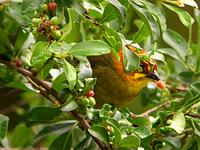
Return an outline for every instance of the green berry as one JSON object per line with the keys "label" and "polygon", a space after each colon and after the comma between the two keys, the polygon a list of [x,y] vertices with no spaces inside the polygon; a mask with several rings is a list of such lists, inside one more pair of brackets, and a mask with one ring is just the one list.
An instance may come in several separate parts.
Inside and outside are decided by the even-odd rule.
{"label": "green berry", "polygon": [[81,103],[86,106],[89,105],[89,99],[85,97],[81,100]]}
{"label": "green berry", "polygon": [[95,106],[96,104],[95,98],[93,97],[89,97],[88,100],[89,98],[89,103],[91,106]]}
{"label": "green berry", "polygon": [[41,11],[47,11],[48,9],[48,8],[47,4],[42,4],[40,5]]}
{"label": "green berry", "polygon": [[60,20],[57,16],[53,16],[55,17],[52,17],[50,21],[52,24],[52,25],[56,25],[60,24]]}
{"label": "green berry", "polygon": [[47,21],[49,20],[49,16],[48,15],[44,15],[43,19],[44,17],[44,20],[48,20]]}
{"label": "green berry", "polygon": [[39,18],[33,18],[32,20],[32,24],[35,26],[37,26],[41,23],[41,19]]}
{"label": "green berry", "polygon": [[62,35],[60,30],[53,30],[52,32],[52,36],[57,39],[58,38],[62,37],[60,36]]}

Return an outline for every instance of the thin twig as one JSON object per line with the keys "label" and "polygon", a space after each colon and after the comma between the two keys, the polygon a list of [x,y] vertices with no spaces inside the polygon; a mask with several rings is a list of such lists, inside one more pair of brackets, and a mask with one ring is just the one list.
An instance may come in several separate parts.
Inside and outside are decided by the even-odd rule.
{"label": "thin twig", "polygon": [[166,107],[172,102],[170,101],[166,101],[168,102],[164,102],[164,103],[152,108],[153,109],[150,109],[145,112],[143,112],[143,113],[138,115],[132,114],[132,117],[149,117],[150,114],[155,112],[162,108]]}

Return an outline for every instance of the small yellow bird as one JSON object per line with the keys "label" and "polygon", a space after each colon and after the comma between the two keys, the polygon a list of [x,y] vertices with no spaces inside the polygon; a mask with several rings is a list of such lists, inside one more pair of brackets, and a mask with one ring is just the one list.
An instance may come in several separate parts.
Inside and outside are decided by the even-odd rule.
{"label": "small yellow bird", "polygon": [[[116,106],[121,106],[129,102],[140,93],[140,92],[149,82],[156,81],[160,80],[157,74],[157,65],[155,60],[153,59],[148,60],[150,61],[145,61],[141,60],[140,65],[142,69],[142,71],[138,71],[138,70],[131,72],[133,73],[128,74],[124,72],[123,61],[123,56],[122,51],[119,51],[118,54],[120,61],[119,61],[111,54],[104,55],[90,58],[91,66],[93,70],[93,76],[97,78],[97,82],[94,89],[95,93],[95,98],[97,103],[97,107],[103,105],[104,103],[108,103],[113,104]],[[145,55],[145,51],[143,50],[142,50],[138,52],[138,49],[136,52],[136,48],[131,46],[127,46],[128,49],[132,51],[138,55]]]}

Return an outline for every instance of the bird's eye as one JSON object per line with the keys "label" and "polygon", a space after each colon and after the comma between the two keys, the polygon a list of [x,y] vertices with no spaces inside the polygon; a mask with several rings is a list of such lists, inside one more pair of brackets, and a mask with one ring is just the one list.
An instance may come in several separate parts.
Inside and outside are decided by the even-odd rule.
{"label": "bird's eye", "polygon": [[140,66],[142,67],[144,73],[145,72],[149,72],[149,68],[147,63],[145,62],[141,62]]}

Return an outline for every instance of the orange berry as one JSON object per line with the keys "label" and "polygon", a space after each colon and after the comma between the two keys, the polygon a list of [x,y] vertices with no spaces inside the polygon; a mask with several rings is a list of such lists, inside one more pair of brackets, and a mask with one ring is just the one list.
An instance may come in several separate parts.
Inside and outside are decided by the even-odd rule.
{"label": "orange berry", "polygon": [[156,82],[156,86],[162,89],[163,89],[167,86],[166,85],[162,80],[160,80]]}

